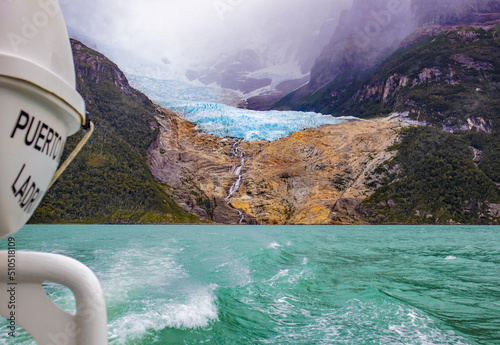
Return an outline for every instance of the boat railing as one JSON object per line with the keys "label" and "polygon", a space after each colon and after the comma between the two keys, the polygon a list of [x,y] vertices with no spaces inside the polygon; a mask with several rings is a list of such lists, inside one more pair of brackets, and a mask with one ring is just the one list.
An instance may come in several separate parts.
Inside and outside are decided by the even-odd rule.
{"label": "boat railing", "polygon": [[[0,314],[8,320],[7,335],[14,338],[18,335],[16,328],[16,324],[28,332],[38,345],[102,345],[107,344],[107,322],[105,300],[100,284],[91,270],[81,263],[73,259],[61,255],[20,251],[0,251]],[[43,286],[47,282],[59,284],[69,288],[74,295],[76,306],[76,313],[72,313],[61,308],[49,298]]]}

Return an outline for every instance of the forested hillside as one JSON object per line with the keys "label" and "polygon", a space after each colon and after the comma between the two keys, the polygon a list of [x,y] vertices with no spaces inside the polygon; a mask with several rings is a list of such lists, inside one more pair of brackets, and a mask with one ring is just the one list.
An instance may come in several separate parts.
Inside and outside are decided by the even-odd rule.
{"label": "forested hillside", "polygon": [[[88,144],[57,182],[47,193],[42,203],[30,221],[36,223],[77,222],[90,223],[190,223],[199,221],[196,217],[179,207],[165,192],[162,187],[153,177],[146,163],[147,149],[155,141],[159,131],[155,116],[155,106],[146,96],[130,87],[126,78],[116,65],[101,54],[90,49],[74,39],[72,43],[77,79],[77,88],[86,101],[87,111],[96,128],[95,132]],[[73,149],[83,134],[81,132],[68,140],[65,157]]]}

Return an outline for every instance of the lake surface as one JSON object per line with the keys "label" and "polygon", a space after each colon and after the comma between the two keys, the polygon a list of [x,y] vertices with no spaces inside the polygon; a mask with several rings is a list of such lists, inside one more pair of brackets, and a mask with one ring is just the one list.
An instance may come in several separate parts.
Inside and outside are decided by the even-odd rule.
{"label": "lake surface", "polygon": [[[28,226],[15,235],[17,248],[67,255],[84,263],[92,269],[100,280],[106,297],[110,344],[410,344],[500,344],[500,227],[464,226],[443,227],[403,226],[99,226]],[[57,285],[47,284],[47,292],[60,305],[71,311],[74,304],[71,293]],[[6,339],[6,322],[0,321],[0,344],[33,344],[28,335],[20,333],[15,342]],[[7,249],[7,240],[0,240],[0,249]]]}

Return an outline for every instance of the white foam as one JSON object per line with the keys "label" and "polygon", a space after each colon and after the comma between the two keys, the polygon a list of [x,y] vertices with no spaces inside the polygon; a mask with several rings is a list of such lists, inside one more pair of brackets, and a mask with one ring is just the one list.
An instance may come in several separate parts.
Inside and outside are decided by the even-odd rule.
{"label": "white foam", "polygon": [[458,258],[454,256],[448,256],[444,259],[447,260],[455,260]]}
{"label": "white foam", "polygon": [[289,270],[287,269],[283,269],[285,270],[280,270],[280,272],[278,273],[269,280],[271,281],[275,281],[281,278],[289,275]]}
{"label": "white foam", "polygon": [[[186,278],[188,274],[181,264],[176,259],[176,250],[169,249],[166,244],[161,251],[145,251],[140,248],[134,248],[123,251],[117,252],[108,259],[109,267],[101,267],[100,281],[107,301],[120,301],[127,300],[130,291],[143,289],[146,286],[150,288],[162,288],[179,279]],[[146,282],[144,276],[147,275],[147,284]]]}
{"label": "white foam", "polygon": [[149,331],[160,331],[166,328],[191,329],[206,327],[213,321],[218,321],[218,310],[216,304],[217,299],[214,292],[218,285],[213,284],[208,286],[192,290],[185,300],[164,300],[162,305],[158,300],[151,303],[151,307],[145,308],[139,311],[132,311],[117,319],[109,324],[109,333],[110,343],[123,344],[132,339],[142,338]]}
{"label": "white foam", "polygon": [[217,299],[213,291],[217,288],[217,285],[213,284],[206,288],[198,290],[191,294],[187,303],[168,304],[163,307],[161,313],[161,317],[165,322],[168,327],[179,328],[191,328],[189,329],[204,327],[208,326],[210,321],[218,321],[218,311],[215,303]]}
{"label": "white foam", "polygon": [[[390,344],[465,345],[467,340],[452,331],[444,331],[428,316],[420,310],[408,307],[401,304],[387,301],[382,303],[361,301],[357,299],[350,300],[340,309],[326,309],[322,312],[313,314],[308,310],[297,310],[293,303],[288,302],[289,298],[285,296],[278,299],[266,310],[278,324],[276,328],[279,334],[275,339],[270,339],[268,343],[306,343],[311,339],[317,339],[316,343],[329,344],[359,344],[367,342],[381,344]],[[300,315],[308,319],[305,326],[298,328],[286,322],[295,315]]]}
{"label": "white foam", "polygon": [[278,249],[276,248],[282,247],[282,245],[276,242],[272,242],[274,243],[269,244],[268,249]]}

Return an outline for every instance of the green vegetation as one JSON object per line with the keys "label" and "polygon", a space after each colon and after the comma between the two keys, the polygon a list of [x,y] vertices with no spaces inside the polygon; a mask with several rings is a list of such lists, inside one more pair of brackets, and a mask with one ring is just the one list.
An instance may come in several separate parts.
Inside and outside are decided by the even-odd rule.
{"label": "green vegetation", "polygon": [[[438,223],[489,224],[499,221],[489,215],[490,204],[500,203],[500,190],[494,182],[498,182],[499,161],[495,159],[500,155],[500,144],[499,139],[485,133],[467,132],[452,134],[431,127],[414,127],[403,130],[401,142],[393,147],[398,153],[394,159],[378,169],[380,188],[369,198],[364,203],[367,208],[371,210],[373,218],[381,222],[434,224]],[[485,150],[485,155],[477,168],[473,161],[474,155],[472,147]]]}
{"label": "green vegetation", "polygon": [[335,116],[342,116],[346,114],[332,105],[337,104],[341,104],[346,108],[352,105],[352,95],[356,93],[363,84],[369,74],[368,72],[360,70],[355,71],[349,71],[339,74],[336,78],[323,88],[317,91],[298,98],[298,100],[292,100],[296,97],[295,92],[288,95],[273,105],[274,109],[286,110],[313,111],[325,114],[331,114]]}
{"label": "green vegetation", "polygon": [[[158,135],[158,129],[154,118],[155,106],[146,96],[131,88],[122,72],[110,61],[100,54],[84,46],[80,42],[73,41],[77,78],[77,88],[86,100],[87,110],[95,125],[96,129],[88,144],[48,193],[32,218],[31,223],[190,223],[199,221],[196,217],[190,214],[177,205],[154,178],[147,164],[147,151]],[[68,139],[65,156],[72,151],[76,144],[81,139],[81,134]]]}
{"label": "green vegetation", "polygon": [[[469,117],[480,118],[491,121],[492,128],[500,128],[500,94],[498,86],[500,79],[500,46],[497,33],[498,27],[488,31],[473,27],[465,27],[457,31],[453,31],[426,39],[395,53],[378,68],[364,84],[371,86],[386,85],[388,80],[393,76],[395,84],[386,99],[382,100],[381,94],[361,100],[351,109],[363,116],[368,117],[381,113],[388,113],[392,111],[411,111],[416,119],[434,124],[457,128],[466,123]],[[408,80],[406,87],[400,84],[403,77]],[[426,69],[428,78],[423,73]],[[412,84],[416,81],[417,85]]]}
{"label": "green vegetation", "polygon": [[498,184],[500,183],[500,137],[497,135],[488,134],[483,132],[472,131],[470,132],[465,132],[461,134],[464,139],[471,144],[472,147],[482,151],[482,156],[478,166],[491,180]]}
{"label": "green vegetation", "polygon": [[465,27],[457,30],[422,39],[406,48],[398,50],[373,69],[368,71],[350,70],[338,75],[331,83],[321,89],[295,100],[296,94],[291,94],[275,104],[274,108],[285,109],[311,110],[335,116],[351,115],[363,118],[370,118],[397,112],[409,111],[414,119],[455,129],[467,124],[469,118],[483,118],[496,132],[500,127],[500,25],[487,30],[477,27]]}
{"label": "green vegetation", "polygon": [[[391,149],[399,151],[393,160],[376,170],[376,175],[369,180],[369,187],[379,189],[363,203],[370,213],[369,219],[374,222],[441,224],[449,223],[480,224],[498,223],[500,219],[493,217],[496,213],[490,206],[500,203],[500,66],[500,24],[487,30],[482,27],[465,26],[431,37],[415,37],[415,43],[397,51],[371,70],[348,70],[336,76],[334,80],[320,90],[299,97],[301,90],[283,99],[274,106],[281,109],[312,110],[335,116],[351,115],[363,118],[373,118],[387,115],[394,112],[408,112],[411,118],[429,124],[434,127],[406,129],[401,134],[401,142]],[[334,176],[332,181],[340,191],[346,182]],[[456,134],[443,132],[443,128]],[[459,132],[466,128],[473,131]]]}
{"label": "green vegetation", "polygon": [[[275,107],[283,109],[313,110],[338,116],[345,115],[371,118],[407,110],[414,119],[431,123],[435,127],[412,127],[401,132],[401,142],[391,149],[399,151],[394,159],[379,168],[368,184],[377,190],[364,203],[371,221],[378,223],[471,224],[498,224],[491,211],[491,204],[500,204],[500,49],[500,25],[490,30],[468,27],[425,39],[398,51],[372,70],[346,71],[322,89],[299,98],[300,91],[281,100]],[[79,92],[85,97],[88,111],[97,129],[87,146],[48,193],[31,221],[35,223],[186,223],[199,222],[198,218],[179,207],[165,190],[154,178],[147,164],[148,151],[158,134],[158,126],[154,118],[156,109],[148,98],[130,87],[125,77],[117,67],[103,56],[75,41],[73,43]],[[209,198],[193,184],[189,189],[196,202],[213,220],[216,201]],[[344,190],[350,181],[339,176],[331,176],[331,183],[339,190]],[[469,120],[482,131],[458,132]],[[72,150],[82,135],[77,135],[69,139],[66,154]],[[294,210],[285,206],[284,215],[291,217]],[[442,127],[454,129],[456,134],[442,132]],[[291,175],[285,171],[279,178],[288,179]]]}

